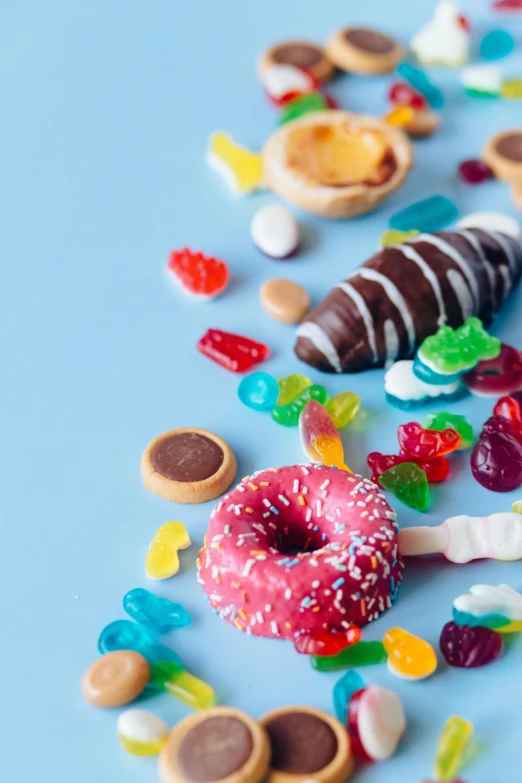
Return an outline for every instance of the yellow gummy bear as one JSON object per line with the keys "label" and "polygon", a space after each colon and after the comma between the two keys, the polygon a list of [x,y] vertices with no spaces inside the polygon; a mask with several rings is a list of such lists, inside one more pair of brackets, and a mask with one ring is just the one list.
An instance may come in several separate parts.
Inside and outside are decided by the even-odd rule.
{"label": "yellow gummy bear", "polygon": [[383,638],[383,645],[388,655],[388,667],[391,673],[399,677],[410,680],[420,680],[429,677],[437,669],[437,660],[435,652],[429,643],[399,627],[395,627],[386,632]]}
{"label": "yellow gummy bear", "polygon": [[239,195],[247,194],[264,187],[263,161],[262,156],[239,145],[224,132],[216,132],[211,136],[207,156],[208,164],[223,176],[233,191]]}
{"label": "yellow gummy bear", "polygon": [[159,528],[156,532],[147,552],[145,568],[148,577],[158,580],[164,579],[174,575],[179,569],[179,563],[178,550],[188,548],[191,544],[191,540],[183,523],[179,521],[170,521]]}

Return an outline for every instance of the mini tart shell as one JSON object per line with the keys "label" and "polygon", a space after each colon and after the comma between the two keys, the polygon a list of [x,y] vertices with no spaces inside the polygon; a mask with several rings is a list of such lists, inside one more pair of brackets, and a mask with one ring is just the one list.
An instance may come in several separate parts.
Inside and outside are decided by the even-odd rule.
{"label": "mini tart shell", "polygon": [[[324,48],[310,41],[299,40],[282,41],[271,47],[262,54],[258,66],[258,71],[261,73],[268,68],[277,65],[286,64],[288,62],[279,60],[274,56],[278,50],[284,47],[308,47],[316,50],[321,55],[321,59],[315,64],[307,66],[302,66],[320,82],[324,83],[332,79],[336,71],[335,67],[325,54]],[[288,64],[295,64],[289,60]]]}
{"label": "mini tart shell", "polygon": [[503,132],[492,137],[487,143],[484,149],[482,157],[483,161],[488,164],[497,178],[502,180],[511,181],[515,181],[522,180],[522,160],[518,161],[505,156],[498,151],[498,144],[505,138],[515,134],[522,136],[522,129],[514,129]]}
{"label": "mini tart shell", "polygon": [[333,35],[326,44],[325,50],[328,58],[336,67],[346,72],[364,75],[377,75],[391,73],[399,62],[404,59],[405,54],[402,45],[390,36],[381,33],[384,37],[389,39],[392,46],[389,52],[381,53],[365,50],[353,44],[346,38],[346,34],[353,29],[361,29],[348,27],[340,30]]}
{"label": "mini tart shell", "polygon": [[520,180],[514,183],[512,187],[511,192],[512,199],[516,207],[520,210],[522,210],[522,178]]}
{"label": "mini tart shell", "polygon": [[320,709],[309,706],[288,706],[273,710],[263,716],[260,720],[261,725],[265,726],[273,720],[286,714],[292,714],[298,712],[312,715],[327,724],[336,736],[337,742],[337,753],[327,766],[313,773],[291,773],[270,768],[267,777],[267,783],[302,783],[313,780],[317,783],[343,783],[349,779],[354,769],[354,759],[347,729],[334,717]]}
{"label": "mini tart shell", "polygon": [[217,717],[227,717],[239,719],[250,731],[253,742],[252,752],[247,762],[237,771],[223,778],[219,779],[219,783],[258,783],[265,778],[269,766],[271,749],[268,736],[264,728],[247,714],[230,707],[216,707],[193,714],[176,724],[170,733],[160,753],[158,765],[159,776],[162,783],[187,783],[178,763],[178,752],[182,742],[187,733],[206,720]]}
{"label": "mini tart shell", "polygon": [[[316,215],[329,218],[346,218],[364,214],[373,210],[404,183],[413,163],[413,153],[411,145],[405,133],[391,126],[381,119],[337,110],[327,110],[307,114],[282,126],[273,133],[264,146],[263,153],[265,176],[268,186],[283,198]],[[348,123],[352,130],[377,130],[385,136],[395,156],[396,170],[388,180],[380,185],[355,184],[346,186],[336,187],[305,182],[294,174],[286,164],[286,141],[292,130],[299,126],[322,126]]]}
{"label": "mini tart shell", "polygon": [[[154,438],[149,444],[142,455],[140,468],[145,487],[150,491],[169,501],[185,504],[196,504],[215,499],[225,492],[235,480],[237,472],[237,465],[235,456],[229,445],[220,436],[201,428],[186,427],[172,430],[163,433]],[[220,467],[212,476],[200,481],[176,481],[160,474],[151,462],[151,455],[156,445],[167,437],[184,433],[196,433],[213,441],[220,447],[223,453],[223,461]]]}

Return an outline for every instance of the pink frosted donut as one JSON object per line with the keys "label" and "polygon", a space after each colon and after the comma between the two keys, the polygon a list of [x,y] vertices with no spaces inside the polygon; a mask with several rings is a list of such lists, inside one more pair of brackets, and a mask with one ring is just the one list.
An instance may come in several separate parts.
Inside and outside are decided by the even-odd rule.
{"label": "pink frosted donut", "polygon": [[397,531],[396,515],[377,485],[367,479],[330,467],[314,464],[265,470],[245,479],[219,502],[212,512],[205,544],[200,554],[198,578],[215,612],[242,631],[265,637],[292,638],[311,629],[345,630],[352,623],[362,626],[377,618],[395,600],[403,565],[397,554]]}

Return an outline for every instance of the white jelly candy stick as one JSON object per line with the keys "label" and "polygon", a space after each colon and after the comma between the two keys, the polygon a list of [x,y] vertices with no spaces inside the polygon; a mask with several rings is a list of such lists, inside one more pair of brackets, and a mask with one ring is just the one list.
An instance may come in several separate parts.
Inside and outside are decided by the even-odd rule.
{"label": "white jelly candy stick", "polygon": [[450,518],[437,527],[417,527],[400,530],[398,538],[399,551],[402,556],[441,553],[449,560],[456,563],[466,563],[476,559],[487,558],[505,561],[514,561],[522,559],[522,515],[514,512],[501,512],[485,517],[472,517],[461,515]]}

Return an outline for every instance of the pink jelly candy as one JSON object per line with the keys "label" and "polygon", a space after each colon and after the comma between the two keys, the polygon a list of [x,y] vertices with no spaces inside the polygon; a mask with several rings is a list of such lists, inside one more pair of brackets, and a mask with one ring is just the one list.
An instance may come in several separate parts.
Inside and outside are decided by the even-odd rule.
{"label": "pink jelly candy", "polygon": [[500,655],[503,645],[501,634],[490,628],[479,626],[460,626],[451,621],[443,627],[440,639],[440,649],[449,665],[460,668],[477,668],[492,662]]}
{"label": "pink jelly candy", "polygon": [[459,178],[466,183],[471,185],[480,184],[492,178],[493,176],[493,172],[489,166],[484,162],[480,160],[471,159],[462,162],[458,167]]}
{"label": "pink jelly candy", "polygon": [[471,457],[471,468],[474,478],[485,488],[498,492],[508,492],[514,490],[522,484],[522,446],[517,439],[514,426],[506,417],[496,415],[490,418],[485,424],[479,439],[473,450]]}

